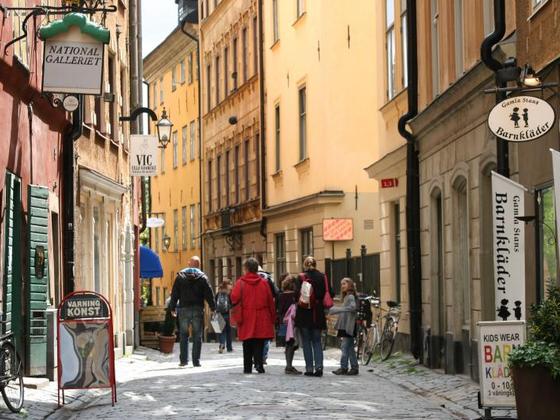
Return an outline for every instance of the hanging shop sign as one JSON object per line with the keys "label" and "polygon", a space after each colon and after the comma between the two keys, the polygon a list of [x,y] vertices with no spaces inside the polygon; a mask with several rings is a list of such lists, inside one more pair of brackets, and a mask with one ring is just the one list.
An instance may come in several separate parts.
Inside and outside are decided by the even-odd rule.
{"label": "hanging shop sign", "polygon": [[479,330],[478,348],[479,354],[480,401],[481,407],[492,408],[514,408],[516,404],[513,383],[510,369],[508,363],[509,355],[513,349],[524,344],[526,337],[525,321],[482,321],[477,323]]}
{"label": "hanging shop sign", "polygon": [[59,305],[57,320],[58,329],[57,340],[58,366],[58,404],[65,402],[64,390],[73,389],[111,388],[113,406],[116,401],[116,387],[114,357],[113,324],[112,313],[109,302],[100,294],[88,291],[78,291],[67,295]]}
{"label": "hanging shop sign", "polygon": [[493,223],[495,296],[496,312],[496,320],[506,321],[511,320],[525,320],[525,228],[524,223],[516,218],[524,215],[524,196],[526,189],[521,185],[492,171],[492,195]]}
{"label": "hanging shop sign", "polygon": [[105,44],[109,43],[110,35],[109,30],[90,20],[86,15],[79,13],[69,13],[61,20],[54,21],[44,26],[39,29],[39,37],[44,41],[43,70],[43,92],[101,95],[102,91],[103,68]]}
{"label": "hanging shop sign", "polygon": [[158,228],[164,226],[165,222],[164,219],[155,217],[149,217],[146,222],[146,226],[149,228]]}
{"label": "hanging shop sign", "polygon": [[129,163],[130,161],[130,176],[152,176],[157,175],[157,160],[159,155],[158,150],[158,141],[155,136],[147,135],[132,135],[131,138]]}
{"label": "hanging shop sign", "polygon": [[348,241],[353,240],[353,219],[347,219],[333,218],[331,219],[323,219],[323,241]]}
{"label": "hanging shop sign", "polygon": [[507,99],[497,104],[491,111],[488,118],[488,125],[491,131],[498,137],[510,142],[522,142],[535,140],[543,136],[553,127],[555,120],[555,113],[553,108],[545,101],[537,97],[523,96],[520,96]]}

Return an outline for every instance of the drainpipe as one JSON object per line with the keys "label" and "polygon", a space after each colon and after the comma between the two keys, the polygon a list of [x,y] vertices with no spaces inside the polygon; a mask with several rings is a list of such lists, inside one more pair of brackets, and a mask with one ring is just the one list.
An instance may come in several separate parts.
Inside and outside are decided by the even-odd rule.
{"label": "drainpipe", "polygon": [[197,49],[197,86],[198,108],[198,152],[199,174],[199,198],[200,202],[199,221],[199,237],[201,269],[204,269],[204,258],[203,235],[203,187],[202,156],[202,103],[201,99],[202,97],[201,88],[202,84],[201,79],[201,66],[200,39],[191,34],[184,28],[187,21],[186,16],[180,23],[181,31],[188,37],[196,43]]}
{"label": "drainpipe", "polygon": [[[504,37],[506,26],[505,17],[505,4],[504,0],[494,0],[494,31],[486,37],[481,45],[481,59],[486,66],[495,73],[496,84],[499,89],[507,86],[507,82],[499,80],[498,75],[498,71],[502,69],[504,65],[492,57],[492,48]],[[497,153],[497,172],[501,175],[509,178],[510,173],[509,166],[509,149],[507,141],[500,138],[496,137]],[[496,94],[496,104],[506,99],[506,92],[498,90]]]}
{"label": "drainpipe", "polygon": [[408,112],[399,119],[398,126],[399,133],[407,140],[407,166],[406,175],[407,179],[406,208],[408,272],[408,283],[410,308],[411,352],[416,359],[421,359],[423,350],[422,341],[422,309],[421,268],[420,237],[420,195],[419,172],[419,162],[417,146],[417,142],[413,134],[406,129],[406,124],[418,114],[418,76],[417,53],[417,21],[416,0],[407,0],[407,74],[408,86],[407,90],[408,100]]}
{"label": "drainpipe", "polygon": [[64,220],[63,240],[64,254],[64,264],[63,271],[64,275],[63,292],[63,297],[74,290],[74,257],[75,199],[76,184],[74,142],[80,138],[82,134],[82,130],[84,107],[83,97],[79,94],[79,106],[73,113],[72,118],[72,122],[64,136],[63,143],[63,198]]}
{"label": "drainpipe", "polygon": [[260,170],[261,174],[260,179],[261,185],[261,218],[260,233],[266,240],[267,234],[267,222],[266,217],[263,216],[262,213],[267,207],[266,176],[266,156],[265,107],[264,64],[264,55],[263,42],[264,38],[263,21],[263,0],[258,0],[258,19],[259,41],[259,55],[258,60],[260,107],[260,142],[261,164]]}

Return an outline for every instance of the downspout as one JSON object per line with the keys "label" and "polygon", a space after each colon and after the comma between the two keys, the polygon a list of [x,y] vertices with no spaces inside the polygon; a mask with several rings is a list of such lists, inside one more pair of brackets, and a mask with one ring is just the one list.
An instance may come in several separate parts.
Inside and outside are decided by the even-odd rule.
{"label": "downspout", "polygon": [[266,239],[267,235],[266,231],[267,225],[267,220],[263,213],[267,206],[266,175],[266,145],[265,106],[264,53],[263,42],[264,38],[263,19],[263,0],[258,0],[258,6],[259,46],[259,55],[258,59],[260,106],[260,130],[260,143],[261,163],[260,168],[261,174],[260,178],[261,186],[261,215],[260,234]]}
{"label": "downspout", "polygon": [[407,78],[408,112],[399,119],[398,126],[399,133],[407,140],[407,161],[406,180],[407,184],[406,199],[406,209],[408,272],[408,287],[410,307],[411,352],[416,359],[421,359],[423,350],[422,341],[422,306],[420,232],[420,195],[419,172],[419,162],[417,146],[417,142],[414,136],[406,127],[407,123],[418,114],[418,76],[417,53],[417,15],[416,0],[407,0]]}
{"label": "downspout", "polygon": [[74,240],[75,216],[74,212],[76,208],[75,201],[76,182],[74,142],[80,138],[82,134],[82,130],[84,107],[83,97],[79,95],[79,107],[72,113],[72,122],[64,136],[63,143],[63,198],[64,220],[63,240],[64,252],[64,265],[63,270],[64,274],[63,297],[74,290],[75,286],[74,281]]}
{"label": "downspout", "polygon": [[[495,73],[496,84],[498,88],[506,87],[507,82],[502,82],[497,78],[498,71],[504,67],[503,64],[496,60],[492,55],[492,48],[499,43],[505,34],[506,25],[505,6],[504,0],[494,0],[494,31],[485,38],[481,45],[481,60],[487,67]],[[509,166],[509,151],[508,142],[500,138],[496,137],[497,157],[497,172],[501,175],[508,177],[510,173]],[[506,99],[506,92],[498,91],[496,94],[496,104]]]}
{"label": "downspout", "polygon": [[198,153],[199,175],[199,199],[200,203],[199,220],[199,238],[201,269],[203,269],[204,263],[203,232],[203,197],[202,193],[203,189],[202,156],[202,113],[201,90],[201,69],[200,38],[197,38],[184,29],[186,22],[186,17],[180,24],[182,32],[196,43],[197,49],[197,86],[198,108]]}

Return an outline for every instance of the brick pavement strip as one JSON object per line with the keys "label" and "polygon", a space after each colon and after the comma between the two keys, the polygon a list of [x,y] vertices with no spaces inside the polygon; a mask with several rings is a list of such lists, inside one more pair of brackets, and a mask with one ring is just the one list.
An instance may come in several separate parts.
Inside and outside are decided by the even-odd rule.
{"label": "brick pavement strip", "polygon": [[[282,349],[271,348],[266,375],[245,375],[241,374],[242,358],[240,345],[230,354],[217,354],[217,345],[204,343],[201,368],[178,368],[178,347],[173,355],[164,355],[154,350],[142,348],[134,355],[120,359],[116,362],[118,403],[113,408],[107,390],[73,391],[67,393],[67,405],[57,410],[57,395],[55,382],[40,390],[27,389],[24,413],[16,416],[0,408],[0,418],[16,418],[60,420],[96,417],[100,419],[122,419],[128,417],[136,419],[183,417],[201,419],[213,418],[234,419],[256,418],[269,419],[323,418],[336,419],[362,418],[375,419],[474,419],[480,417],[476,399],[478,385],[465,376],[447,375],[416,365],[413,359],[407,356],[398,355],[383,363],[373,361],[368,367],[362,367],[358,377],[336,377],[329,372],[338,366],[339,350],[329,349],[325,356],[325,378],[313,378],[286,376],[283,372],[284,362]],[[300,369],[303,365],[302,354],[299,350],[295,363]]]}

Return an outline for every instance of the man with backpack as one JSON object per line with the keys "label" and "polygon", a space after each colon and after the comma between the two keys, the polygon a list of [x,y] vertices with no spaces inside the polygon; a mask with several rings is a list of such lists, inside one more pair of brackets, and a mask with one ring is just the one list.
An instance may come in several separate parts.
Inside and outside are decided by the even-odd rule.
{"label": "man with backpack", "polygon": [[224,349],[227,345],[227,352],[232,352],[232,342],[230,318],[230,311],[232,306],[229,291],[229,287],[230,283],[228,281],[224,281],[220,286],[217,294],[216,295],[216,312],[220,313],[225,322],[225,326],[219,336],[219,353],[223,353]]}
{"label": "man with backpack", "polygon": [[214,294],[205,273],[200,270],[200,259],[194,255],[190,260],[187,268],[179,272],[176,277],[173,287],[169,307],[173,315],[179,317],[180,333],[180,367],[188,365],[189,326],[191,327],[193,336],[192,361],[194,367],[200,367],[200,358],[202,343],[202,338],[204,315],[204,301],[206,301],[214,313],[215,307]]}

